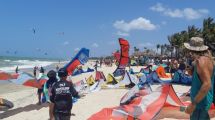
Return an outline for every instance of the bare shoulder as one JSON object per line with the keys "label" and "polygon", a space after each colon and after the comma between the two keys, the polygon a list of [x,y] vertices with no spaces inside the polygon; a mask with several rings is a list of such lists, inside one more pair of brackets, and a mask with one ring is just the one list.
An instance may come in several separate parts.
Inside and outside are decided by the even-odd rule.
{"label": "bare shoulder", "polygon": [[207,57],[202,56],[200,57],[196,60],[197,67],[198,67],[200,71],[203,70],[208,69],[209,70],[213,68],[213,62],[211,61],[212,60]]}

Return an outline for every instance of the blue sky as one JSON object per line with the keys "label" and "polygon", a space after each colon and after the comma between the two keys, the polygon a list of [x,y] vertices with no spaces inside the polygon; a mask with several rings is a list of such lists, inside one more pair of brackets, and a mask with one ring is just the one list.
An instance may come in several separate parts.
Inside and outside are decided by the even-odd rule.
{"label": "blue sky", "polygon": [[[211,17],[215,18],[215,9],[213,0],[186,0],[136,0],[5,0],[0,2],[0,40],[1,44],[0,49],[0,55],[15,55],[14,52],[17,51],[16,56],[39,57],[64,58],[71,58],[79,48],[85,47],[90,49],[91,56],[100,56],[111,55],[112,52],[119,48],[118,39],[120,36],[130,41],[131,48],[137,45],[142,51],[144,47],[153,48],[158,44],[168,43],[167,36],[179,31],[187,29],[187,25],[195,25],[198,27],[202,27],[202,22],[204,18]],[[35,28],[35,34],[33,31]]]}

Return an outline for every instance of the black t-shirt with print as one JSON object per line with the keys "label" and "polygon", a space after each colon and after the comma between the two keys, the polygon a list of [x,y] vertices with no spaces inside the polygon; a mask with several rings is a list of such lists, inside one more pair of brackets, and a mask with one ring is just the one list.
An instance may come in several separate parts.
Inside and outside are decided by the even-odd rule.
{"label": "black t-shirt with print", "polygon": [[73,106],[72,101],[72,97],[78,97],[78,93],[77,92],[73,86],[73,84],[67,81],[61,80],[55,83],[54,84],[52,88],[52,92],[51,90],[52,95],[50,96],[50,100],[53,104],[54,102],[54,113],[58,113],[62,114],[69,115],[71,114],[72,104]]}

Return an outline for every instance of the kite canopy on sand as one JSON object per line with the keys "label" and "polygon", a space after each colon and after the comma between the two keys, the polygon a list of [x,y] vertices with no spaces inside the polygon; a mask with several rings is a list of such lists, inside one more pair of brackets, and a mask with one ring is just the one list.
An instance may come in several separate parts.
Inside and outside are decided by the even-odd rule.
{"label": "kite canopy on sand", "polygon": [[[179,112],[180,106],[186,106],[191,103],[189,102],[182,102],[180,98],[178,97],[173,88],[171,84],[164,84],[166,85],[162,85],[155,90],[156,91],[148,92],[150,91],[146,86],[145,90],[143,89],[138,92],[138,90],[134,90],[130,92],[126,93],[126,95],[122,97],[121,103],[123,103],[123,105],[114,107],[112,108],[105,108],[100,111],[99,112],[92,115],[88,120],[99,120],[97,119],[105,120],[109,120],[110,118],[113,120],[125,119],[128,120],[148,120],[155,119],[158,115],[160,112],[162,108],[166,107],[170,110],[178,110]],[[137,97],[134,97],[135,94],[138,93]],[[214,105],[212,105],[211,109],[214,109]]]}
{"label": "kite canopy on sand", "polygon": [[18,74],[11,74],[0,70],[0,80],[4,80],[15,79],[18,77]]}
{"label": "kite canopy on sand", "polygon": [[119,62],[120,58],[120,53],[121,52],[117,51],[113,53],[114,58],[115,56],[116,62]]}
{"label": "kite canopy on sand", "polygon": [[38,88],[42,88],[43,84],[46,84],[44,83],[48,80],[44,79],[38,79],[38,80],[34,77],[31,75],[27,73],[21,73],[18,77],[17,79],[9,80],[16,84],[27,86],[32,87]]}
{"label": "kite canopy on sand", "polygon": [[40,77],[42,78],[37,79],[31,75],[27,73],[23,72],[23,73],[16,74],[12,74],[0,72],[3,73],[0,77],[2,78],[0,80],[6,80],[13,83],[20,85],[29,86],[29,87],[42,88],[42,87],[45,83],[47,80],[47,79]]}
{"label": "kite canopy on sand", "polygon": [[68,72],[68,75],[72,75],[73,71],[75,70],[78,65],[82,64],[82,65],[86,63],[88,61],[89,55],[89,49],[83,48],[77,53],[77,54],[69,63],[64,66],[64,70],[65,68]]}

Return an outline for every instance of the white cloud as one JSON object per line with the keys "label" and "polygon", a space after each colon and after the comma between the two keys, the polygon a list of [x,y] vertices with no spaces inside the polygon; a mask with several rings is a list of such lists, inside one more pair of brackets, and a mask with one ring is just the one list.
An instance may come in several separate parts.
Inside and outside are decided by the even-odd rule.
{"label": "white cloud", "polygon": [[164,15],[169,16],[175,18],[180,18],[184,17],[183,11],[182,11],[178,9],[173,10],[169,9],[168,8],[165,12],[164,10]]}
{"label": "white cloud", "polygon": [[208,14],[209,12],[209,10],[207,9],[199,9],[198,11],[201,13]]}
{"label": "white cloud", "polygon": [[125,32],[118,31],[116,34],[120,36],[129,36],[129,33]]}
{"label": "white cloud", "polygon": [[106,27],[106,25],[104,24],[100,25],[99,28],[100,30],[104,30]]}
{"label": "white cloud", "polygon": [[168,23],[166,21],[162,21],[161,23],[162,25],[166,25]]}
{"label": "white cloud", "polygon": [[117,41],[109,41],[108,44],[111,45],[115,45],[119,42]]}
{"label": "white cloud", "polygon": [[142,17],[140,17],[138,18],[133,20],[129,22],[125,22],[124,20],[116,21],[113,25],[115,28],[121,31],[128,32],[132,30],[152,30],[156,29],[156,26],[155,25],[151,23],[151,21]]}
{"label": "white cloud", "polygon": [[209,12],[209,10],[205,9],[195,9],[191,8],[177,9],[173,9],[166,7],[162,4],[161,3],[157,3],[157,4],[149,8],[153,11],[159,12],[163,14],[164,15],[175,18],[185,18],[189,20],[198,19],[208,14]]}
{"label": "white cloud", "polygon": [[184,14],[187,19],[196,19],[200,18],[204,15],[209,13],[209,11],[205,9],[203,9],[195,10],[191,8],[187,8],[185,9],[184,10]]}
{"label": "white cloud", "polygon": [[154,44],[149,42],[145,42],[147,43],[141,43],[137,45],[140,47],[149,47],[149,48],[154,46]]}
{"label": "white cloud", "polygon": [[77,52],[81,49],[79,48],[75,48],[74,51]]}
{"label": "white cloud", "polygon": [[161,3],[158,3],[154,6],[150,7],[150,9],[154,11],[161,12],[165,11],[165,9]]}
{"label": "white cloud", "polygon": [[66,41],[62,44],[64,45],[68,45],[69,43],[70,42]]}
{"label": "white cloud", "polygon": [[94,43],[93,42],[92,47],[96,48],[100,46],[96,43]]}

